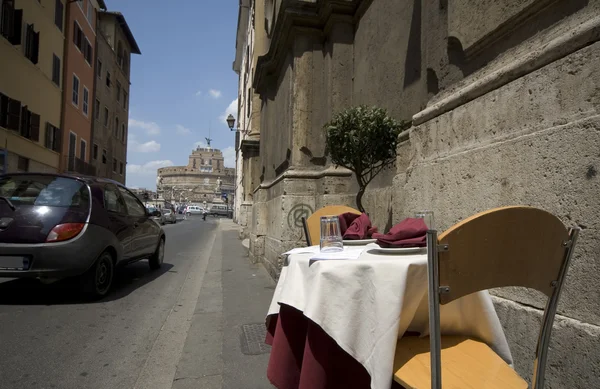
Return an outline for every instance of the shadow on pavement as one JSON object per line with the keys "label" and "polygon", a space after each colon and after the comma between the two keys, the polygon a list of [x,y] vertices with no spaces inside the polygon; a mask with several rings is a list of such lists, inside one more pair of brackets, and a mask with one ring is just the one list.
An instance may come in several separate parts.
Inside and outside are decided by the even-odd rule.
{"label": "shadow on pavement", "polygon": [[85,304],[102,303],[116,300],[125,297],[134,291],[159,277],[173,268],[172,264],[164,263],[159,270],[151,271],[146,260],[142,260],[126,266],[116,269],[112,288],[106,297],[96,300],[87,299],[78,289],[79,283],[77,278],[62,280],[52,284],[46,285],[34,279],[15,279],[0,283],[0,305],[49,305],[72,304]]}

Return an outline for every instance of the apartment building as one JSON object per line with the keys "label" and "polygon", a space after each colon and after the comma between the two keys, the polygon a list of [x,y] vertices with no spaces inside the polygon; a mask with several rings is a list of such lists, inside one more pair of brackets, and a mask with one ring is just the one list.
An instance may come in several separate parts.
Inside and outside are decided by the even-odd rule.
{"label": "apartment building", "polygon": [[62,123],[62,147],[61,170],[93,175],[95,171],[90,162],[90,147],[92,135],[93,105],[93,100],[95,84],[95,54],[97,22],[97,14],[99,9],[105,10],[106,6],[103,0],[76,0],[66,2],[65,45],[65,55],[63,75],[64,79]]}
{"label": "apartment building", "polygon": [[94,115],[92,136],[93,142],[91,154],[91,163],[98,176],[110,178],[125,184],[126,176],[127,148],[129,108],[130,68],[130,54],[142,54],[122,13],[101,11],[98,17],[97,51],[96,66],[96,86],[94,98]]}
{"label": "apartment building", "polygon": [[64,63],[65,0],[47,0],[43,1],[21,0],[0,0],[0,174],[7,172],[25,172],[29,171],[56,172],[59,168],[62,137],[61,127],[61,98],[64,82],[62,70]]}

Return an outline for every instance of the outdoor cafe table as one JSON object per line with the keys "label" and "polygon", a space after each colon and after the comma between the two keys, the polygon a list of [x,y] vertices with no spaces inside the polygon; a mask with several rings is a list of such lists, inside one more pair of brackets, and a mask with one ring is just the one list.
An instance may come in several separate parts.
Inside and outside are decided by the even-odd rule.
{"label": "outdoor cafe table", "polygon": [[[267,375],[272,384],[281,389],[369,388],[376,389],[389,389],[392,384],[393,362],[397,339],[409,331],[428,336],[427,259],[426,250],[410,255],[383,255],[372,252],[368,245],[360,247],[360,254],[351,259],[310,260],[318,251],[318,246],[300,249],[288,256],[288,265],[283,268],[266,318],[267,342],[272,345]],[[482,291],[461,298],[441,307],[441,334],[469,336],[485,342],[508,363],[512,365],[512,358],[505,336],[488,292]]]}

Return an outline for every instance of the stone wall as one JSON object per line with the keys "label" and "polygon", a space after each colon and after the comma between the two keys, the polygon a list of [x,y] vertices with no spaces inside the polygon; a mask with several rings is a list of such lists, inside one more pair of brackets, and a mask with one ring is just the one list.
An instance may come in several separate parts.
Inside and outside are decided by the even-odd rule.
{"label": "stone wall", "polygon": [[[529,205],[546,209],[561,218],[565,224],[582,228],[553,332],[546,388],[600,388],[600,292],[596,289],[600,258],[600,177],[600,102],[598,66],[600,62],[600,2],[584,0],[561,1],[539,0],[466,1],[428,0],[399,1],[387,0],[332,2],[326,0],[317,3],[308,1],[282,2],[268,54],[258,60],[255,86],[261,97],[260,185],[255,189],[249,222],[250,257],[263,262],[273,276],[278,277],[283,252],[304,240],[297,219],[327,204],[353,204],[357,187],[349,172],[333,169],[323,155],[324,141],[323,124],[338,110],[350,105],[365,104],[383,106],[397,119],[413,119],[413,128],[400,135],[396,165],[376,179],[368,188],[363,202],[375,224],[384,230],[420,209],[434,209],[437,229],[442,230],[477,212],[505,205]],[[527,379],[530,375],[543,300],[537,292],[504,287],[491,292],[511,346],[516,368]],[[302,12],[294,15],[300,2]]]}

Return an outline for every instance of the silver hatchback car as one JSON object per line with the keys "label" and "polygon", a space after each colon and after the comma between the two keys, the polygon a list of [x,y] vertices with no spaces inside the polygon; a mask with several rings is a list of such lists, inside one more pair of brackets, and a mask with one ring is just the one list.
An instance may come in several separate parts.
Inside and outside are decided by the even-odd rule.
{"label": "silver hatchback car", "polygon": [[163,220],[163,224],[165,223],[169,223],[174,224],[177,222],[177,218],[176,214],[173,210],[166,208],[162,210]]}

